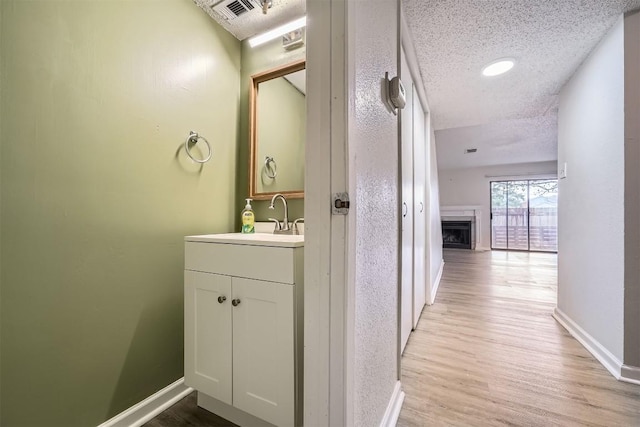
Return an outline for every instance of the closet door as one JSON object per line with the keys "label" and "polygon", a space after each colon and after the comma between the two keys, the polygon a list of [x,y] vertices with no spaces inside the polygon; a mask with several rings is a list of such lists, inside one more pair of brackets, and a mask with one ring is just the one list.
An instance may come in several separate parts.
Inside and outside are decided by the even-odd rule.
{"label": "closet door", "polygon": [[400,113],[401,126],[400,127],[402,154],[402,207],[401,211],[402,219],[402,233],[401,240],[402,266],[400,297],[401,304],[400,323],[400,339],[401,351],[404,350],[413,326],[413,214],[414,210],[413,195],[413,127],[412,118],[413,100],[413,85],[408,65],[402,49],[401,56],[401,78],[406,90],[407,99],[405,107]]}
{"label": "closet door", "polygon": [[413,314],[413,327],[417,326],[418,321],[426,302],[426,194],[426,137],[425,114],[414,86],[413,91],[413,194],[414,202],[413,241]]}

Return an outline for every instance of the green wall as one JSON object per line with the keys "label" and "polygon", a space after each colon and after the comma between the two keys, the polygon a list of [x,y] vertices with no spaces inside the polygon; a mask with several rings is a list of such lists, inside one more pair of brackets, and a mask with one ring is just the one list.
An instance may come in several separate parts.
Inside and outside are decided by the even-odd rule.
{"label": "green wall", "polygon": [[[249,96],[251,84],[251,76],[258,73],[305,58],[306,54],[306,46],[289,51],[283,50],[281,37],[255,48],[250,47],[247,41],[242,42],[242,56],[240,118],[240,142],[238,150],[238,172],[236,206],[238,210],[235,229],[239,230],[240,224],[240,212],[245,204],[244,199],[248,197],[249,189],[249,171],[248,167],[249,161]],[[282,207],[278,206],[275,212],[268,210],[269,201],[254,201],[252,203],[257,221],[267,221],[267,217],[275,217],[282,220]],[[304,199],[288,199],[290,221],[304,216]]]}
{"label": "green wall", "polygon": [[[103,422],[183,376],[183,235],[232,231],[240,209],[236,196],[238,152],[241,44],[188,0],[122,1],[24,1],[2,0],[0,8],[0,102],[1,192],[0,209],[1,361],[1,426],[91,426]],[[200,132],[213,144],[214,158],[201,167],[187,159],[181,145],[191,129]]]}

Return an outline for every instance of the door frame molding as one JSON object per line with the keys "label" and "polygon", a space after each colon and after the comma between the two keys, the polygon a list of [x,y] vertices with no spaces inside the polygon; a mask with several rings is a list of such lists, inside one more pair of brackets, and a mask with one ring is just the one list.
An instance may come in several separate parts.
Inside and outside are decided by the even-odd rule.
{"label": "door frame molding", "polygon": [[307,30],[307,97],[313,102],[308,102],[305,159],[305,261],[304,333],[305,337],[304,362],[304,425],[346,425],[352,409],[353,380],[349,375],[353,361],[353,346],[349,345],[354,333],[353,310],[348,306],[349,294],[347,275],[347,227],[349,215],[332,215],[330,207],[332,193],[347,191],[347,87],[349,83],[347,69],[347,36],[348,6],[346,0],[318,0],[307,2],[308,25]]}

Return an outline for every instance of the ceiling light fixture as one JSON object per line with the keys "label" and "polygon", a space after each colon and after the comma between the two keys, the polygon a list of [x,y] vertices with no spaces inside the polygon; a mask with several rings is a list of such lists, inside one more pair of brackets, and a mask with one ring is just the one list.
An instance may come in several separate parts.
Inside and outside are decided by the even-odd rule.
{"label": "ceiling light fixture", "polygon": [[508,58],[504,58],[492,62],[486,66],[482,69],[482,73],[484,76],[491,77],[495,76],[500,75],[507,72],[513,68],[515,64],[515,60]]}
{"label": "ceiling light fixture", "polygon": [[260,0],[260,3],[262,8],[263,14],[267,14],[268,9],[272,7],[272,0]]}
{"label": "ceiling light fixture", "polygon": [[251,47],[255,47],[277,38],[286,34],[290,32],[306,26],[306,16],[293,21],[259,35],[249,39],[248,43]]}

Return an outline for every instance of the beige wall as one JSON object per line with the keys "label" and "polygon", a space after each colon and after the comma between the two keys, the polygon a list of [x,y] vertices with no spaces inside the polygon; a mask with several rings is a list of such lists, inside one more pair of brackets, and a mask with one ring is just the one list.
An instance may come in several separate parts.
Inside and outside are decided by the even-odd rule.
{"label": "beige wall", "polygon": [[558,119],[558,165],[567,164],[567,178],[559,180],[558,197],[558,290],[557,311],[587,334],[590,345],[595,344],[598,349],[606,349],[608,366],[617,365],[618,375],[623,355],[623,325],[625,253],[624,192],[625,131],[624,126],[624,25],[621,17],[560,91]]}
{"label": "beige wall", "polygon": [[[625,190],[625,271],[624,298],[624,336],[623,375],[634,378],[640,382],[640,240],[640,171],[638,167],[640,161],[640,43],[624,43],[625,83]],[[640,40],[640,12],[636,11],[625,16],[624,23],[624,40]]]}
{"label": "beige wall", "polygon": [[[183,235],[231,231],[239,209],[235,202],[240,74],[240,43],[219,27],[189,0],[129,1],[1,1],[1,7],[1,190],[1,334],[2,426],[95,426],[183,376]],[[215,157],[201,168],[187,160],[181,146],[190,130],[198,131],[212,142]]]}
{"label": "beige wall", "polygon": [[[429,257],[430,257],[429,264],[430,269],[429,274],[432,290],[437,286],[436,282],[440,273],[443,263],[442,232],[441,226],[440,201],[441,200],[439,179],[437,165],[437,151],[435,139],[435,133],[430,123],[429,127],[430,131],[429,150],[428,158],[429,164],[429,184],[427,189],[429,197],[429,218],[430,222],[429,227],[430,232],[428,237]],[[433,294],[431,298],[436,298]]]}
{"label": "beige wall", "polygon": [[439,170],[439,186],[440,206],[479,206],[481,210],[480,239],[476,244],[478,249],[489,249],[491,245],[490,224],[490,181],[497,181],[527,179],[535,179],[556,178],[557,162],[537,162],[519,164],[472,168]]}
{"label": "beige wall", "polygon": [[[244,199],[248,197],[249,189],[249,171],[248,167],[249,161],[249,96],[252,75],[283,65],[291,63],[306,57],[306,46],[289,51],[283,49],[281,38],[279,38],[258,47],[251,48],[246,40],[242,44],[242,61],[240,111],[240,126],[239,130],[240,140],[238,151],[238,174],[236,204],[237,215],[236,222],[236,227],[239,231],[240,223],[240,213],[245,204]],[[267,209],[270,201],[256,201],[252,203],[257,221],[267,221],[267,217],[275,217],[282,220],[282,207],[277,207],[275,212]],[[290,220],[304,216],[304,200],[289,200],[289,216]]]}

